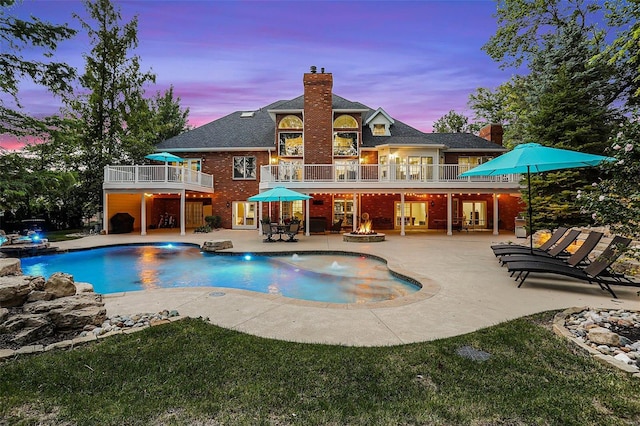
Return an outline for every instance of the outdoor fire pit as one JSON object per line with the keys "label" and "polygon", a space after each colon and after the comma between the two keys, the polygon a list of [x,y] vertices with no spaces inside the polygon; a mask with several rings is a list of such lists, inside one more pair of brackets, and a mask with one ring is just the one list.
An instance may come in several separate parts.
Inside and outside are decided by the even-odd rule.
{"label": "outdoor fire pit", "polygon": [[385,240],[385,233],[378,233],[372,229],[372,222],[369,218],[368,212],[362,215],[362,220],[359,226],[356,231],[349,233],[343,233],[343,242],[357,242],[366,243],[377,242],[381,242]]}

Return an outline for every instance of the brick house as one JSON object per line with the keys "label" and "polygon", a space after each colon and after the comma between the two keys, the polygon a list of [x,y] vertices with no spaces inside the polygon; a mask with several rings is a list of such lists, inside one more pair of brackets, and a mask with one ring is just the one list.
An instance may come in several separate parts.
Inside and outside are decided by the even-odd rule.
{"label": "brick house", "polygon": [[[300,219],[305,221],[305,233],[323,232],[338,223],[344,231],[355,230],[362,215],[367,212],[375,230],[399,230],[401,234],[417,230],[442,229],[450,234],[457,228],[500,230],[514,230],[514,219],[521,210],[519,175],[488,177],[459,178],[459,174],[506,151],[502,144],[502,126],[488,125],[477,136],[467,133],[424,133],[392,117],[382,108],[375,109],[333,94],[333,75],[313,68],[303,76],[304,94],[296,98],[278,101],[254,111],[238,111],[160,143],[156,150],[170,152],[183,158],[185,162],[160,165],[110,166],[105,167],[104,196],[104,229],[110,231],[108,218],[117,212],[127,212],[134,217],[134,229],[145,235],[146,230],[173,224],[183,235],[186,229],[202,225],[207,215],[220,215],[224,229],[259,229],[261,217],[276,220]],[[278,203],[257,203],[247,201],[248,197],[277,186],[283,186],[312,196],[312,200]]]}

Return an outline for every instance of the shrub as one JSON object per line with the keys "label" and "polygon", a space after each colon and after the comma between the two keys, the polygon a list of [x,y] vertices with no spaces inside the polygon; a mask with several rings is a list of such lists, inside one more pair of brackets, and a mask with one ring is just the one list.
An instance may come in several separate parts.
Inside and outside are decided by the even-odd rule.
{"label": "shrub", "polygon": [[214,229],[220,228],[222,220],[221,216],[217,215],[211,215],[205,217],[205,221],[207,222],[208,226]]}

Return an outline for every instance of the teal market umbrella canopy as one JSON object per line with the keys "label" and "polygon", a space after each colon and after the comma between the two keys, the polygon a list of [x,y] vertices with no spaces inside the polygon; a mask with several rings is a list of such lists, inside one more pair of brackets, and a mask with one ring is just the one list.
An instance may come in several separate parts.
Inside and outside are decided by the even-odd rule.
{"label": "teal market umbrella canopy", "polygon": [[180,163],[185,161],[184,159],[173,154],[166,152],[161,152],[157,153],[153,153],[146,156],[144,157],[147,159],[164,162],[166,163],[173,162],[178,162]]}
{"label": "teal market umbrella canopy", "polygon": [[[491,176],[509,174],[527,174],[527,180],[529,200],[529,231],[533,235],[532,220],[532,215],[530,173],[535,173],[565,169],[596,166],[605,161],[615,161],[614,158],[543,146],[537,143],[527,143],[516,146],[513,150],[461,174],[460,177],[481,176]],[[531,250],[533,251],[533,243],[531,238]]]}
{"label": "teal market umbrella canopy", "polygon": [[250,197],[246,200],[251,201],[258,201],[267,202],[278,201],[276,202],[284,201],[288,201],[307,200],[313,197],[294,191],[284,187],[279,186],[264,192],[258,194]]}
{"label": "teal market umbrella canopy", "polygon": [[312,198],[311,196],[294,191],[284,187],[276,187],[272,189],[250,197],[249,196],[248,201],[261,201],[265,202],[276,201],[289,201],[306,200]]}

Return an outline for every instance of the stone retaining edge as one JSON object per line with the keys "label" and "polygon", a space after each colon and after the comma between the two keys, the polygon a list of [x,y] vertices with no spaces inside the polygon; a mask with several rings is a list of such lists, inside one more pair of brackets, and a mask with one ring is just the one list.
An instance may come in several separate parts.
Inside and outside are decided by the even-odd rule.
{"label": "stone retaining edge", "polygon": [[561,337],[567,338],[576,345],[587,352],[595,359],[602,363],[609,364],[625,372],[630,374],[635,378],[640,379],[640,372],[636,369],[627,364],[617,360],[611,356],[605,355],[582,342],[576,339],[570,331],[565,328],[565,319],[570,315],[591,309],[606,310],[605,308],[573,307],[574,308],[569,308],[555,315],[553,322],[553,330],[555,334]]}
{"label": "stone retaining edge", "polygon": [[131,334],[149,328],[189,318],[189,316],[178,316],[172,317],[165,320],[155,322],[147,326],[135,327],[113,331],[97,336],[92,334],[85,336],[53,343],[46,346],[42,345],[32,345],[24,346],[18,349],[0,349],[0,361],[20,355],[24,355],[47,352],[51,350],[60,349],[72,349],[82,344],[99,340],[116,335],[123,334]]}

